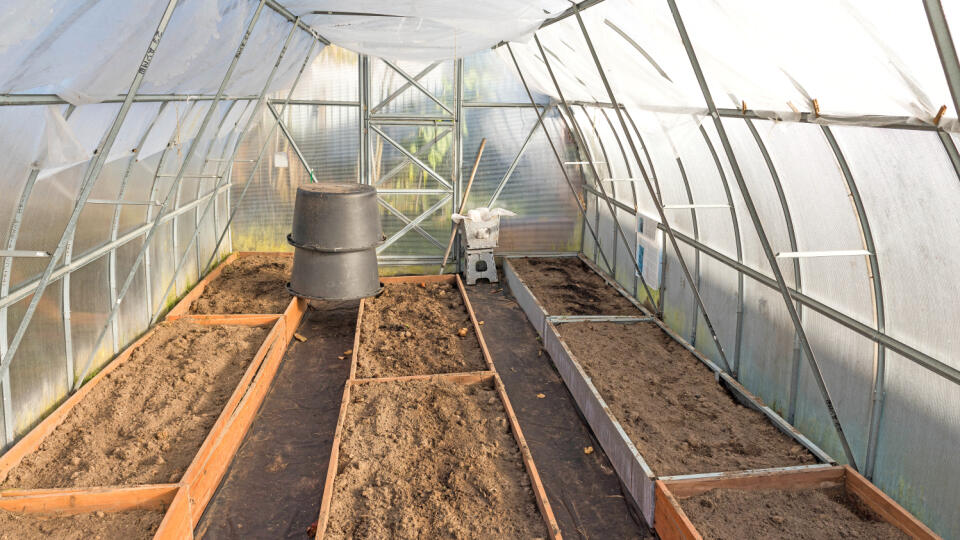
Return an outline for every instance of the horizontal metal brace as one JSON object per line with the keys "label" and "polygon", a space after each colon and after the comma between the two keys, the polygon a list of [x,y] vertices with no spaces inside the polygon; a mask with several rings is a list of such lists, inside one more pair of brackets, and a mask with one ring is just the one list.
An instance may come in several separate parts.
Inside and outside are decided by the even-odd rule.
{"label": "horizontal metal brace", "polygon": [[[193,175],[185,174],[181,177],[187,179],[185,178],[204,179],[202,178],[211,179],[217,179],[222,176],[216,175]],[[172,174],[162,174],[156,176],[160,177],[175,177],[178,175]]]}
{"label": "horizontal metal brace", "polygon": [[50,253],[46,251],[15,250],[0,250],[0,257],[9,257],[32,258],[50,257]]}
{"label": "horizontal metal brace", "polygon": [[619,315],[572,315],[568,316],[548,316],[547,320],[554,324],[570,323],[591,322],[628,323],[652,322],[656,319],[652,317],[623,316]]}
{"label": "horizontal metal brace", "polygon": [[296,105],[319,106],[341,106],[358,107],[360,104],[356,101],[330,100],[293,99],[288,101],[283,99],[271,99],[267,101],[273,105]]}
{"label": "horizontal metal brace", "polygon": [[[504,102],[500,103],[496,102],[464,102],[461,107],[468,108],[533,108],[535,107],[528,102],[519,103],[511,102]],[[552,106],[554,103],[537,103],[535,108],[543,108]]]}
{"label": "horizontal metal brace", "polygon": [[377,189],[378,194],[410,195],[425,194],[448,194],[452,193],[452,190],[444,189]]}
{"label": "horizontal metal brace", "polygon": [[[204,161],[211,162],[226,162],[230,161],[229,159],[209,158],[208,158]],[[256,162],[256,160],[249,159],[245,160],[238,160],[237,159],[233,160],[234,163],[245,162]]]}
{"label": "horizontal metal brace", "polygon": [[861,250],[843,250],[821,251],[808,251],[786,252],[778,252],[776,255],[777,258],[805,258],[822,257],[845,256],[868,256],[872,254],[869,251],[860,249]]}
{"label": "horizontal metal brace", "polygon": [[143,205],[160,206],[162,203],[155,201],[136,201],[120,200],[98,199],[88,199],[87,202],[89,204],[99,204],[122,205]]}
{"label": "horizontal metal brace", "polygon": [[[0,98],[0,106],[17,105],[60,105],[69,103],[58,95],[52,94],[2,94]],[[212,95],[170,94],[138,94],[133,98],[133,102],[202,101],[214,100],[216,96]],[[222,96],[221,101],[250,100],[256,100],[259,96]],[[117,97],[104,99],[99,103],[121,103],[126,99],[126,95],[118,95]]]}
{"label": "horizontal metal brace", "polygon": [[372,115],[368,118],[371,123],[384,124],[400,124],[404,125],[411,124],[427,124],[431,125],[436,124],[455,123],[454,117],[440,116],[401,115]]}
{"label": "horizontal metal brace", "polygon": [[[565,164],[563,165],[588,165],[592,162],[588,161],[567,161],[563,163]],[[604,161],[595,161],[592,163],[597,164],[606,164],[606,162]]]}
{"label": "horizontal metal brace", "polygon": [[725,204],[676,204],[674,205],[663,205],[663,209],[715,209],[720,208],[725,209],[729,209],[731,205]]}

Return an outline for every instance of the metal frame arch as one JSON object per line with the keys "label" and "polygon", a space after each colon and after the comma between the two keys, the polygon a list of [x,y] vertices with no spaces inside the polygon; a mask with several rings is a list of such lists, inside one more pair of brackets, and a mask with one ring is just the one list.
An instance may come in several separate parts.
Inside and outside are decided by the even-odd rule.
{"label": "metal frame arch", "polygon": [[791,318],[812,371],[842,445],[847,460],[853,468],[857,469],[855,458],[838,417],[837,413],[815,356],[803,330],[802,323],[791,299],[791,294],[780,270],[768,239],[759,220],[758,215],[722,123],[710,90],[698,60],[675,0],[666,0],[674,20],[682,42],[708,108],[710,115],[713,119],[728,159],[761,243],[763,249]]}
{"label": "metal frame arch", "polygon": [[[885,333],[885,310],[880,268],[874,238],[860,193],[850,168],[829,126],[823,125],[821,129],[838,162],[860,229],[864,248],[871,253],[868,258],[875,322],[878,332]],[[885,356],[886,348],[882,342],[874,341],[875,366],[870,411],[869,415],[868,442],[864,466],[864,474],[867,478],[872,479],[876,457],[879,434],[879,424],[882,417],[885,386]]]}
{"label": "metal frame arch", "polygon": [[[767,148],[755,125],[749,117],[744,120],[760,151],[768,170],[776,191],[786,227],[791,251],[799,251],[794,223],[787,199],[778,173]],[[800,370],[801,353],[799,339],[795,331],[791,362],[788,404],[786,420],[792,424],[795,419]],[[800,262],[798,258],[792,258],[794,274],[794,289],[803,292]],[[802,304],[797,302],[795,307],[800,320],[803,320]]]}

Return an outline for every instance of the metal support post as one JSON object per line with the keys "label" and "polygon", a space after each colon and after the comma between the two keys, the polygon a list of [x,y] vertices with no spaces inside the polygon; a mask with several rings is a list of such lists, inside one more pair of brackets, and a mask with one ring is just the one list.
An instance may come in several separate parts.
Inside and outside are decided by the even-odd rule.
{"label": "metal support post", "polygon": [[[795,227],[783,187],[778,174],[766,146],[751,119],[747,118],[743,119],[758,146],[769,172],[778,196],[788,235],[788,239],[791,251],[797,252],[799,250],[795,232]],[[792,424],[795,420],[799,386],[800,366],[802,354],[799,338],[795,333],[791,360],[792,364],[790,373],[789,388],[790,394],[788,400],[786,420]],[[793,258],[794,288],[801,292],[803,291],[799,258]],[[801,321],[803,320],[802,304],[796,303],[797,314]]]}
{"label": "metal support post", "polygon": [[844,432],[815,356],[807,339],[798,313],[791,299],[790,293],[761,222],[756,208],[750,195],[721,120],[682,19],[675,0],[666,0],[674,19],[692,67],[727,156],[764,252],[772,271],[812,371],[844,450],[845,456],[850,466],[856,469],[855,457]]}
{"label": "metal support post", "polygon": [[[829,126],[823,125],[821,129],[836,158],[843,176],[847,190],[856,214],[864,248],[868,253],[869,274],[876,327],[878,332],[885,333],[885,316],[884,299],[879,266],[874,238],[860,193],[848,164]],[[869,417],[868,442],[863,470],[864,474],[868,479],[873,477],[879,433],[879,425],[882,417],[885,389],[885,357],[886,347],[883,343],[875,342],[873,384]]]}

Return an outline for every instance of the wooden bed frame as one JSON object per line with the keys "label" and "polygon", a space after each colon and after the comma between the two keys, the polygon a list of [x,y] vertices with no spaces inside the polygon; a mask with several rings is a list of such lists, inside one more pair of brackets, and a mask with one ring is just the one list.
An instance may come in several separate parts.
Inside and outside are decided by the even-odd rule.
{"label": "wooden bed frame", "polygon": [[316,535],[317,540],[323,539],[329,520],[339,456],[339,449],[350,400],[350,393],[353,386],[365,384],[387,384],[392,382],[420,380],[429,381],[444,381],[466,385],[486,383],[493,384],[504,408],[514,437],[520,450],[525,469],[530,479],[536,502],[547,528],[549,537],[556,540],[561,538],[560,531],[530,451],[501,380],[496,371],[479,324],[459,274],[386,277],[380,279],[387,286],[392,283],[456,283],[471,320],[488,369],[484,371],[360,379],[355,378],[365,301],[361,300],[357,321],[351,359],[350,376],[345,386],[324,487]]}
{"label": "wooden bed frame", "polygon": [[931,540],[941,538],[861,475],[848,466],[834,466],[817,470],[772,470],[707,475],[697,478],[664,478],[656,481],[656,531],[662,540],[703,540],[701,536],[680,506],[679,500],[700,494],[713,489],[728,489],[749,490],[768,489],[791,490],[816,489],[842,486],[848,493],[855,494],[870,508],[886,521],[913,538]]}
{"label": "wooden bed frame", "polygon": [[[189,315],[190,304],[200,296],[207,285],[221,274],[224,267],[241,257],[264,254],[290,256],[286,253],[236,252],[230,255],[193,288],[167,315],[166,320],[186,318],[199,325],[271,326],[269,332],[180,481],[176,483],[129,486],[96,486],[80,488],[31,489],[9,489],[0,491],[0,509],[13,512],[64,515],[101,511],[112,512],[166,507],[165,516],[153,538],[175,540],[192,539],[194,529],[253,421],[285,354],[286,349],[307,309],[307,301],[294,297],[281,314]],[[133,343],[5,453],[0,458],[0,477],[5,475],[31,453],[62,423],[69,413],[96,385],[130,358],[134,350],[154,334],[154,327]]]}

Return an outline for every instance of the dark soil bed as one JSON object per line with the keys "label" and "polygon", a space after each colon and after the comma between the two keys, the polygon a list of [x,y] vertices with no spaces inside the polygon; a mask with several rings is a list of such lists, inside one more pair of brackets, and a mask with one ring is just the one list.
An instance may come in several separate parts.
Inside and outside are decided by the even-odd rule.
{"label": "dark soil bed", "polygon": [[447,283],[401,284],[388,283],[380,296],[365,301],[357,362],[356,377],[364,378],[434,374],[488,370],[477,336],[462,298],[456,285]]}
{"label": "dark soil bed", "polygon": [[289,304],[292,297],[285,287],[289,280],[293,257],[271,254],[258,254],[240,257],[224,268],[221,274],[207,285],[202,294],[190,305],[190,312],[197,314],[271,314],[282,313]]}
{"label": "dark soil bed", "polygon": [[525,258],[509,259],[511,264],[549,315],[644,315],[640,311],[587,265],[577,257],[561,257],[559,258]]}
{"label": "dark soil bed", "polygon": [[160,510],[135,510],[108,513],[100,512],[73,515],[55,516],[16,513],[0,510],[0,540],[45,540],[53,538],[60,540],[90,540],[97,539],[106,540],[113,539],[136,540],[152,538],[163,519],[165,513]]}
{"label": "dark soil bed", "polygon": [[50,488],[110,486],[177,482],[186,470],[268,333],[268,328],[231,326],[202,326],[180,320],[161,324],[150,338],[135,350],[127,361],[100,381],[68,414],[65,419],[44,441],[37,450],[25,457],[3,480],[0,488]]}
{"label": "dark soil bed", "polygon": [[653,323],[620,324],[616,323],[567,323],[558,326],[560,334],[638,450],[656,475],[660,476],[755,469],[816,463],[814,456],[791,438],[781,432],[761,413],[741,405],[715,380],[713,372]]}
{"label": "dark soil bed", "polygon": [[491,384],[462,385],[445,382],[410,381],[406,382],[354,384],[343,432],[326,538],[546,538],[547,530],[538,508],[503,406]]}
{"label": "dark soil bed", "polygon": [[861,538],[897,539],[909,537],[891,524],[885,522],[855,495],[847,494],[842,487],[815,490],[741,490],[725,489],[713,490],[680,501],[681,507],[705,539],[784,538],[808,540]]}

